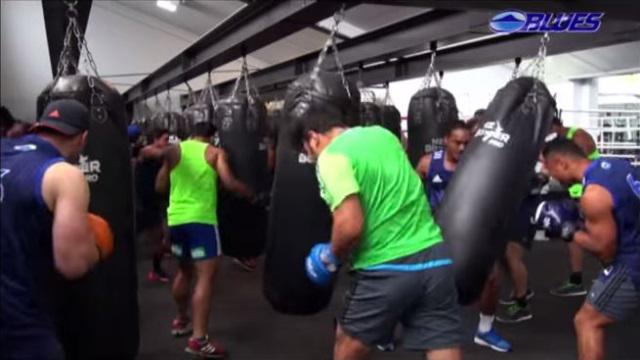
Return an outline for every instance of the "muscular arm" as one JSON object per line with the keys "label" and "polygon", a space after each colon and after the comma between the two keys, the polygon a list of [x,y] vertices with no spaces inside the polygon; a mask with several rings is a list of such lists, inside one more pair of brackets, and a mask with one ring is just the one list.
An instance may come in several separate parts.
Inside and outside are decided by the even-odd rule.
{"label": "muscular arm", "polygon": [[149,145],[141,149],[138,158],[139,162],[140,161],[147,159],[160,160],[163,158],[165,152],[164,149]]}
{"label": "muscular arm", "polygon": [[171,146],[164,150],[162,156],[164,160],[162,166],[158,172],[155,183],[155,190],[157,193],[164,194],[168,191],[169,183],[169,175],[171,170],[177,164],[177,160],[180,156],[179,152],[179,148],[175,146]]}
{"label": "muscular arm", "polygon": [[584,130],[580,129],[575,133],[573,139],[574,143],[579,146],[584,153],[588,156],[596,150],[596,146],[595,142],[589,133]]}
{"label": "muscular arm", "polygon": [[222,184],[227,190],[234,192],[243,197],[248,198],[252,198],[254,195],[253,191],[235,177],[232,172],[228,164],[226,154],[222,149],[209,146],[207,150],[207,158],[218,174]]}
{"label": "muscular arm", "polygon": [[416,167],[416,170],[421,178],[423,179],[427,177],[429,171],[430,165],[432,159],[432,155],[430,154],[426,154],[421,157]]}
{"label": "muscular arm", "polygon": [[351,250],[357,246],[359,242],[362,233],[364,221],[364,216],[358,194],[353,194],[346,197],[342,202],[333,212],[333,220],[331,240],[331,250],[342,262],[346,259]]}
{"label": "muscular arm", "polygon": [[52,166],[46,171],[43,178],[42,193],[46,204],[53,213],[53,226],[52,231],[54,260],[57,270],[68,279],[74,279],[83,276],[100,259],[94,236],[90,229],[88,221],[89,188],[82,172],[72,165],[65,163],[60,163]]}
{"label": "muscular arm", "polygon": [[581,209],[585,218],[586,231],[578,231],[574,236],[574,241],[582,247],[595,255],[601,260],[605,262],[609,262],[614,258],[616,247],[617,228],[613,214],[613,200],[609,192],[603,187],[596,185],[589,185],[586,190],[580,201],[581,205]]}

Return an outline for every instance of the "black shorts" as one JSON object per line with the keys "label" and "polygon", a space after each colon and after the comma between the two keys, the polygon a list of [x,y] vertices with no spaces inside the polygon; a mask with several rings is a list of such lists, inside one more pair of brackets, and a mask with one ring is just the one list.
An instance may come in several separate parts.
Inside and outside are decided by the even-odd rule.
{"label": "black shorts", "polygon": [[525,248],[529,250],[531,249],[536,230],[534,220],[535,212],[540,200],[538,195],[527,195],[516,213],[509,219],[507,227],[507,237],[508,241],[520,243]]}
{"label": "black shorts", "polygon": [[344,332],[372,347],[381,344],[386,344],[392,341],[396,324],[402,324],[403,328],[404,345],[405,349],[421,351],[457,347],[462,342],[460,313],[450,256],[445,245],[441,243],[418,253],[364,270],[352,271],[350,288],[345,297],[345,307],[342,315],[338,320]]}

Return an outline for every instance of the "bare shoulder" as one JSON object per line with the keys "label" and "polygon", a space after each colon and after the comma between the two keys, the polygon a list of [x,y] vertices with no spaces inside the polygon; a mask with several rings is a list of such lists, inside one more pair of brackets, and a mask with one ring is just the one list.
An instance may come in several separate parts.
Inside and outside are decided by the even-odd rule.
{"label": "bare shoulder", "polygon": [[613,211],[613,198],[607,189],[597,184],[592,184],[587,186],[583,195],[580,200],[580,206],[585,216],[589,217],[594,215],[598,215]]}
{"label": "bare shoulder", "polygon": [[45,171],[42,182],[42,196],[49,209],[53,210],[55,203],[58,198],[66,194],[77,193],[78,195],[89,194],[88,186],[83,173],[79,168],[66,162],[60,162],[51,166]]}

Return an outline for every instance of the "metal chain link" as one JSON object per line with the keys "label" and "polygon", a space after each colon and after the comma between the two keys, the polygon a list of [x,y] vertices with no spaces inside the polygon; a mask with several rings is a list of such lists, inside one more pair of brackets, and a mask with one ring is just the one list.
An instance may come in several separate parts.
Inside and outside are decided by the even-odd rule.
{"label": "metal chain link", "polygon": [[311,76],[312,80],[316,78],[327,55],[329,48],[331,48],[338,72],[340,74],[342,83],[349,97],[351,97],[351,93],[344,73],[344,69],[339,57],[336,40],[336,36],[339,25],[345,16],[345,7],[344,3],[340,10],[334,14],[333,18],[334,22],[332,26],[330,34],[321,51],[319,54],[317,62],[312,72]]}
{"label": "metal chain link", "polygon": [[547,47],[550,40],[549,33],[545,32],[543,36],[542,36],[540,40],[540,44],[538,52],[537,57],[534,63],[534,68],[532,72],[532,76],[538,78],[539,80],[544,82],[545,78],[545,63],[547,52]]}
{"label": "metal chain link", "polygon": [[167,89],[166,94],[165,102],[166,106],[166,111],[170,113],[172,109],[172,101],[170,95],[170,89]]}
{"label": "metal chain link", "polygon": [[431,81],[435,80],[437,88],[441,88],[441,79],[438,73],[435,69],[436,51],[432,51],[428,68],[424,79],[422,83],[422,88],[427,88],[431,86]]}

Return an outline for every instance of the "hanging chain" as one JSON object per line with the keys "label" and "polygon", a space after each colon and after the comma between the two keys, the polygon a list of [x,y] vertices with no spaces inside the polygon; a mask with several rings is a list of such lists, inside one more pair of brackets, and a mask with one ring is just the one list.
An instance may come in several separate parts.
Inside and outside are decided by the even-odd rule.
{"label": "hanging chain", "polygon": [[244,80],[244,84],[245,86],[247,99],[249,103],[249,104],[253,104],[255,100],[251,91],[251,89],[249,81],[249,72],[247,64],[246,58],[247,57],[243,56],[242,61],[242,76]]}
{"label": "hanging chain", "polygon": [[436,51],[432,51],[428,68],[424,80],[423,78],[422,88],[427,88],[431,86],[431,82],[435,79],[436,87],[441,88],[441,80],[439,75],[435,68]]}
{"label": "hanging chain", "polygon": [[166,110],[169,114],[171,112],[172,108],[172,101],[170,95],[170,89],[167,89],[165,101],[166,106]]}
{"label": "hanging chain", "polygon": [[519,75],[520,62],[519,59],[521,58],[517,58],[515,62],[515,64],[514,68],[512,72],[511,78],[512,80],[517,78]]}
{"label": "hanging chain", "polygon": [[338,72],[340,74],[342,83],[349,97],[351,97],[351,93],[344,73],[344,69],[339,57],[336,40],[336,36],[339,25],[345,16],[345,6],[343,4],[340,10],[334,14],[333,19],[334,23],[333,23],[329,37],[325,43],[323,49],[319,54],[317,62],[311,75],[312,79],[316,78],[319,71],[327,55],[329,48],[331,48]]}
{"label": "hanging chain", "polygon": [[535,77],[544,82],[545,74],[545,63],[547,52],[547,47],[550,40],[549,33],[545,32],[543,36],[542,36],[540,40],[540,44],[537,56],[534,62],[534,67],[532,71],[532,76]]}
{"label": "hanging chain", "polygon": [[386,81],[385,86],[386,91],[384,101],[384,105],[393,105],[393,103],[390,96],[390,87],[388,81],[387,83]]}

